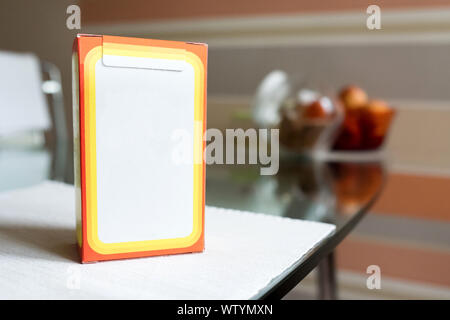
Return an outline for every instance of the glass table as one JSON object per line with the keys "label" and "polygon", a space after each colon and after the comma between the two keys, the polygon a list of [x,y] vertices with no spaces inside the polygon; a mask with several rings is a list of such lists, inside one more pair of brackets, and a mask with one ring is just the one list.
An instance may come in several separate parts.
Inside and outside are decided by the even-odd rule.
{"label": "glass table", "polygon": [[[258,166],[238,165],[208,165],[206,171],[206,205],[256,212],[265,214],[330,223],[336,225],[336,231],[309,253],[272,281],[254,299],[272,298],[282,298],[317,266],[319,274],[319,298],[332,299],[336,298],[336,288],[334,250],[355,227],[375,201],[381,190],[385,180],[385,168],[382,161],[352,161],[351,157],[345,161],[315,161],[302,157],[281,158],[279,172],[273,176],[260,176]],[[35,184],[41,180],[57,180],[73,184],[73,169],[72,148],[69,144],[51,149],[0,149],[0,191],[24,187]]]}
{"label": "glass table", "polygon": [[385,179],[385,168],[382,161],[353,161],[349,160],[337,162],[316,161],[299,157],[280,161],[279,173],[274,176],[260,176],[258,167],[232,166],[211,166],[207,167],[206,204],[216,206],[299,219],[330,223],[336,225],[336,231],[316,248],[269,284],[257,298],[281,298],[286,294],[317,266],[319,274],[319,297],[325,299],[336,299],[335,263],[333,251],[354,228],[375,201],[381,190]]}

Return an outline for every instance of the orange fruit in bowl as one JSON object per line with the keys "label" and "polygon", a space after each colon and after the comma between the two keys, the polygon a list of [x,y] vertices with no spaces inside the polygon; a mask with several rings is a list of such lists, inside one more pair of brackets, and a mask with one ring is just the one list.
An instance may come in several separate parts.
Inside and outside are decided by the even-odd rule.
{"label": "orange fruit in bowl", "polygon": [[341,126],[340,132],[334,145],[334,149],[341,150],[356,150],[360,148],[362,143],[362,132],[360,124],[360,109],[349,109],[351,110],[346,110],[344,120]]}
{"label": "orange fruit in bowl", "polygon": [[385,101],[379,100],[371,100],[361,111],[361,116],[360,121],[363,132],[363,149],[375,149],[381,146],[386,137],[395,112]]}
{"label": "orange fruit in bowl", "polygon": [[339,93],[339,98],[343,105],[346,109],[353,109],[360,108],[364,107],[367,103],[368,101],[368,97],[365,91],[362,89],[354,85],[350,85],[341,90],[340,95]]}

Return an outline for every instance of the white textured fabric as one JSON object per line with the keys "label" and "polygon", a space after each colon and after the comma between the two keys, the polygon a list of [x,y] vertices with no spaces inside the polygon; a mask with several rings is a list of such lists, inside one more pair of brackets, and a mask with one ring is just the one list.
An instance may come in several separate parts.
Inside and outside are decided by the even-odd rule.
{"label": "white textured fabric", "polygon": [[210,207],[206,208],[206,248],[203,253],[187,254],[84,264],[80,264],[75,242],[74,191],[72,186],[53,182],[46,182],[30,188],[0,193],[0,299],[24,298],[59,299],[100,298],[113,299],[245,299],[252,298],[268,285],[270,281],[281,274],[332,232],[336,226],[325,224]]}

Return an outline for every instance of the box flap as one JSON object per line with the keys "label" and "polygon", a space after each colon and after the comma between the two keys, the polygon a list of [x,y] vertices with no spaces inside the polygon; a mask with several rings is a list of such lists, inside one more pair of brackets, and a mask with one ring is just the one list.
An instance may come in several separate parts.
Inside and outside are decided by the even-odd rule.
{"label": "box flap", "polygon": [[[104,36],[102,39],[102,61],[105,66],[116,67],[139,68],[180,72],[186,69],[187,65],[187,62],[180,60],[178,55],[174,55],[173,53],[168,53],[164,48],[152,46],[147,46],[149,51],[162,57],[160,58],[136,57],[127,56],[126,51],[128,49],[123,49],[124,54],[120,55],[114,54],[113,51],[117,52],[117,48],[121,44],[106,41]],[[183,49],[177,49],[180,53],[180,55],[187,51]],[[130,51],[134,45],[128,45]],[[174,59],[175,56],[178,56],[178,59]]]}

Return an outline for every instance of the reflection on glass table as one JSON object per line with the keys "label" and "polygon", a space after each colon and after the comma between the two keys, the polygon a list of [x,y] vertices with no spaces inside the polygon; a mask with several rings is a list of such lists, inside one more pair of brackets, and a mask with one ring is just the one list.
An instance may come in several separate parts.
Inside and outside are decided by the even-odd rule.
{"label": "reflection on glass table", "polygon": [[261,176],[257,166],[208,166],[207,171],[206,205],[216,206],[299,219],[330,223],[336,225],[336,231],[305,258],[299,261],[279,277],[273,280],[261,294],[260,298],[281,298],[303,279],[314,267],[318,266],[319,278],[319,298],[336,299],[335,265],[333,251],[357,224],[376,199],[382,188],[385,178],[385,170],[382,162],[321,162],[299,158],[281,162],[278,174],[274,176]]}
{"label": "reflection on glass table", "polygon": [[207,205],[230,208],[286,217],[331,223],[338,225],[343,224],[354,215],[370,206],[380,190],[384,180],[385,169],[382,162],[320,162],[304,160],[297,163],[281,163],[279,173],[274,176],[260,176],[258,167],[242,166],[223,166],[215,165],[207,167],[207,186],[206,199]]}

